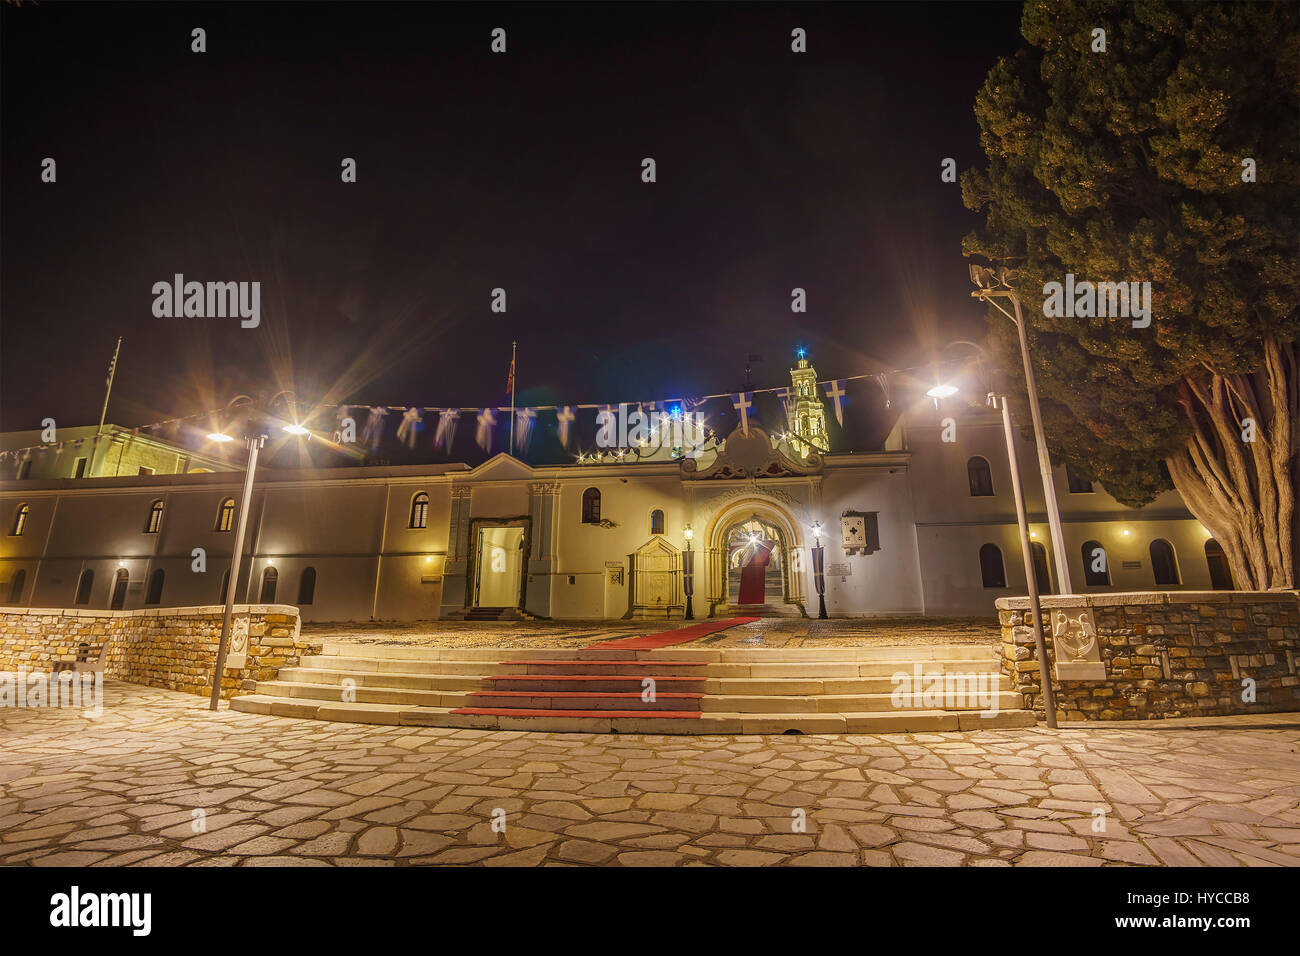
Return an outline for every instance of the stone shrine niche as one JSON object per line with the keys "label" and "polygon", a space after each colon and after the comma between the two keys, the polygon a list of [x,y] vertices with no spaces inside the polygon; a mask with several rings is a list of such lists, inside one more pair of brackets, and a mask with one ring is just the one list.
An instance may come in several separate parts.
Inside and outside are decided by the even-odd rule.
{"label": "stone shrine niche", "polygon": [[867,555],[881,550],[878,525],[878,512],[845,511],[841,518],[842,547],[847,555],[860,554]]}
{"label": "stone shrine niche", "polygon": [[659,611],[666,613],[670,608],[685,607],[681,581],[681,553],[657,536],[631,555],[633,595],[632,607],[635,613]]}

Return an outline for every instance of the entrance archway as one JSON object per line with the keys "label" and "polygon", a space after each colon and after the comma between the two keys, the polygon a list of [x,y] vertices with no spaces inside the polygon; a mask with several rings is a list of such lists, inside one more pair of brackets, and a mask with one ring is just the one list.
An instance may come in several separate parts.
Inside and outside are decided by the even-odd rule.
{"label": "entrance archway", "polygon": [[784,548],[781,543],[782,534],[779,528],[755,514],[747,520],[734,524],[728,529],[726,539],[728,576],[727,585],[728,604],[741,607],[782,603],[785,599],[783,582]]}
{"label": "entrance archway", "polygon": [[765,607],[770,611],[806,614],[804,607],[804,565],[803,546],[798,523],[781,507],[764,499],[748,498],[734,503],[718,514],[709,525],[707,555],[707,591],[711,615],[721,607],[743,611]]}

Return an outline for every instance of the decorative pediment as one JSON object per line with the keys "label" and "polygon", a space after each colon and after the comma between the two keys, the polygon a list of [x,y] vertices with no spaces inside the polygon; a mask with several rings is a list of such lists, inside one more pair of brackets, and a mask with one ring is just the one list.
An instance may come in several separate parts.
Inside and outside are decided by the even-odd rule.
{"label": "decorative pediment", "polygon": [[694,459],[684,459],[681,468],[683,478],[725,480],[797,477],[821,473],[823,461],[821,456],[813,451],[804,462],[786,455],[763,429],[751,425],[746,433],[738,427],[726,438],[715,459],[707,468],[700,470]]}
{"label": "decorative pediment", "polygon": [[634,554],[639,558],[646,558],[658,555],[669,557],[677,555],[681,553],[665,541],[662,537],[656,536],[638,548]]}
{"label": "decorative pediment", "polygon": [[528,480],[534,477],[535,471],[532,467],[503,452],[476,467],[470,473],[472,480],[479,481],[490,480],[494,481],[503,480]]}

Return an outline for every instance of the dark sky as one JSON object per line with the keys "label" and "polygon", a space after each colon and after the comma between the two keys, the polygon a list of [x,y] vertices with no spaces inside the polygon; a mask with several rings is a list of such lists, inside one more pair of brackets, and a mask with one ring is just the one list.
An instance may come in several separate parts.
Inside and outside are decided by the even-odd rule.
{"label": "dark sky", "polygon": [[[302,398],[368,403],[477,405],[501,402],[512,339],[519,340],[519,403],[614,402],[738,389],[748,353],[762,353],[754,383],[782,386],[795,344],[807,345],[823,379],[917,363],[939,343],[981,334],[984,310],[972,301],[959,241],[976,221],[938,171],[945,155],[964,168],[980,160],[972,100],[990,65],[1018,45],[1019,4],[664,5],[80,4],[26,2],[0,10],[3,61],[0,316],[0,430],[96,422],[114,339],[125,338],[109,419],[128,426],[217,406],[238,392],[293,387]],[[236,319],[154,318],[152,284],[178,273],[199,281],[262,281],[262,327],[245,331]],[[790,313],[790,289],[807,289],[808,314]],[[340,183],[342,157],[358,160],[358,184]],[[508,30],[508,53],[488,52],[494,26]],[[208,53],[189,52],[192,27],[207,29]],[[790,30],[807,29],[809,53],[790,52]],[[57,159],[57,184],[39,182],[43,157]],[[490,312],[490,291],[507,289],[508,313]],[[641,159],[657,161],[658,183],[641,183]]]}

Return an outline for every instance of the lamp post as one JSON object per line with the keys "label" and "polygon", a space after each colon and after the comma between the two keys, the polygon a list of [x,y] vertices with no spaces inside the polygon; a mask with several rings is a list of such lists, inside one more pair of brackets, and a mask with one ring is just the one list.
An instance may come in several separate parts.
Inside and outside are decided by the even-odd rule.
{"label": "lamp post", "polygon": [[692,547],[693,529],[689,523],[684,527],[685,548],[683,552],[683,583],[685,599],[685,609],[684,620],[694,620],[693,607],[694,577],[694,552]]}
{"label": "lamp post", "polygon": [[[1022,557],[1025,569],[1037,658],[1047,726],[1053,729],[1057,727],[1054,692],[1052,688],[1050,668],[1042,627],[1042,613],[1033,560],[1028,521],[1015,449],[1014,432],[1009,407],[1005,395],[998,396],[990,390],[987,400],[992,407],[1000,407],[1017,518]],[[940,384],[926,393],[932,397],[945,397],[955,394],[957,390],[952,386]]]}
{"label": "lamp post", "polygon": [[[1061,592],[1065,594],[1073,593],[1063,533],[1049,455],[1044,435],[1035,379],[1029,352],[1026,327],[1023,318],[1020,299],[1011,284],[1016,276],[1016,271],[1002,266],[997,271],[970,263],[970,276],[977,289],[971,296],[992,305],[1013,321],[1017,329],[1024,373],[1050,530]],[[1014,315],[993,300],[999,297],[1011,299]]]}
{"label": "lamp post", "polygon": [[819,608],[818,619],[828,619],[824,595],[825,588],[824,571],[824,549],[820,541],[821,524],[819,520],[813,524],[814,541],[815,543],[812,552],[815,587],[818,595]]}
{"label": "lamp post", "polygon": [[1000,404],[1008,453],[1014,498],[1016,504],[1019,533],[1029,595],[1038,665],[1047,726],[1053,730],[1057,727],[1054,693],[1051,683],[1051,674],[1042,627],[1042,614],[1033,563],[1026,512],[1020,479],[1019,469],[1014,450],[1014,436],[1009,407],[1005,396],[996,398],[990,393],[990,401]]}
{"label": "lamp post", "polygon": [[[248,459],[237,523],[224,606],[222,628],[216,655],[210,700],[210,711],[217,711],[220,699],[221,681],[227,657],[232,626],[234,598],[238,584],[243,549],[259,452],[268,437],[264,430],[270,417],[266,409],[257,407],[245,396],[240,396],[228,403],[227,410],[242,399],[251,408],[243,432],[248,451]],[[289,434],[310,436],[310,431],[297,422],[296,418],[281,428]],[[234,440],[233,436],[223,432],[214,432],[207,436],[211,441],[226,442]],[[273,397],[267,406],[286,393],[282,391]]]}

